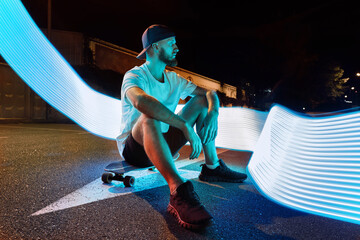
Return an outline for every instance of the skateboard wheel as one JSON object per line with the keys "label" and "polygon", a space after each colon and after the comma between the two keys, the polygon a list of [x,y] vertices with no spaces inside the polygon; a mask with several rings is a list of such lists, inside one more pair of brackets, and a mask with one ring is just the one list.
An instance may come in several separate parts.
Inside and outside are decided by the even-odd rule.
{"label": "skateboard wheel", "polygon": [[127,176],[125,177],[123,182],[124,182],[125,187],[132,187],[135,183],[135,178],[131,176]]}
{"label": "skateboard wheel", "polygon": [[103,182],[108,184],[112,182],[113,176],[113,174],[109,173],[103,173],[102,176],[102,180]]}
{"label": "skateboard wheel", "polygon": [[177,154],[173,155],[173,160],[175,161],[180,157],[180,153],[175,153]]}

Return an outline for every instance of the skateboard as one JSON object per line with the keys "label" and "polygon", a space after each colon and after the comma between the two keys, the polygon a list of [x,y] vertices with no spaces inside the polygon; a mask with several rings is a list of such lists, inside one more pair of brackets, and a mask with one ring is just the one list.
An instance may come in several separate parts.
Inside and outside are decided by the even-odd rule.
{"label": "skateboard", "polygon": [[[107,184],[110,184],[113,180],[118,181],[120,181],[124,183],[125,187],[130,187],[134,186],[135,182],[135,177],[127,175],[125,177],[125,174],[131,171],[136,170],[140,170],[144,169],[145,170],[147,169],[152,171],[156,170],[154,166],[142,167],[138,167],[130,164],[124,160],[120,161],[113,162],[106,166],[104,170],[106,172],[102,174],[102,181]],[[174,161],[178,159],[180,155],[178,152],[175,156],[173,156]]]}

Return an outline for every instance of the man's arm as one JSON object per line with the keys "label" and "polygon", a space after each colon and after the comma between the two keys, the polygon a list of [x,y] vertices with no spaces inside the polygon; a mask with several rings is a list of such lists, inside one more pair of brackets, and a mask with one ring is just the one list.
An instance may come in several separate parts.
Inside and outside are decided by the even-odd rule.
{"label": "man's arm", "polygon": [[126,91],[126,95],[136,109],[137,109],[142,113],[154,119],[161,121],[179,129],[183,132],[185,137],[189,142],[192,148],[192,152],[190,155],[190,159],[197,158],[201,152],[201,141],[198,135],[194,131],[193,127],[188,124],[184,119],[179,116],[175,114],[153,97],[147,94],[141,89],[137,87],[133,87]]}
{"label": "man's arm", "polygon": [[126,95],[136,109],[137,109],[142,113],[152,118],[163,122],[180,129],[183,129],[186,121],[177,115],[175,114],[153,97],[147,94],[141,89],[137,87],[134,87],[129,89],[126,93]]}

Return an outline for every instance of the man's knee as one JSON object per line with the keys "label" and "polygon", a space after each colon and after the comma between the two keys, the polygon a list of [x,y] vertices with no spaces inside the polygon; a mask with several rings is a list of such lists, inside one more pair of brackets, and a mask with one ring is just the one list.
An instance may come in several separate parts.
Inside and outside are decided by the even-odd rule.
{"label": "man's knee", "polygon": [[155,131],[160,129],[160,122],[157,120],[149,117],[149,116],[142,114],[137,121],[134,126],[132,130],[132,134],[135,140],[140,143],[142,144],[143,140],[144,133],[151,132]]}
{"label": "man's knee", "polygon": [[140,122],[139,124],[142,126],[143,131],[160,131],[161,127],[160,125],[160,121],[143,114],[142,113],[140,120],[139,118]]}
{"label": "man's knee", "polygon": [[191,99],[192,100],[200,107],[205,108],[209,107],[208,106],[208,104],[206,96],[196,96]]}
{"label": "man's knee", "polygon": [[208,104],[207,100],[205,96],[196,96],[192,98],[188,103],[191,110],[191,114],[195,114],[196,115],[200,113],[202,115],[207,113],[208,105]]}

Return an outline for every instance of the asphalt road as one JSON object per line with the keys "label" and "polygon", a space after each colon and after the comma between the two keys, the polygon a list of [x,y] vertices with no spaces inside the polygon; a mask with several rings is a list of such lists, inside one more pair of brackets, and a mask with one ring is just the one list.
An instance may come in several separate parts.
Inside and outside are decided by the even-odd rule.
{"label": "asphalt road", "polygon": [[[138,176],[135,188],[124,188],[121,182],[108,185],[102,184],[100,177],[107,163],[118,160],[116,142],[97,137],[72,124],[1,124],[0,129],[0,239],[360,239],[360,226],[340,221],[304,213],[283,207],[268,200],[257,191],[249,179],[242,184],[226,183],[207,184],[196,179],[202,161],[191,161],[186,159],[189,153],[189,147],[184,147],[177,163],[182,174],[192,179],[196,190],[205,206],[214,216],[215,224],[200,232],[189,231],[178,226],[173,217],[165,211],[169,200],[169,190],[159,173],[146,170],[133,173]],[[219,149],[219,156],[232,167],[243,172],[252,153]]]}

